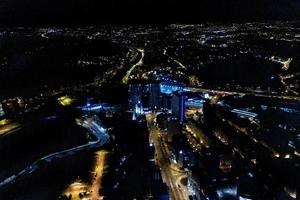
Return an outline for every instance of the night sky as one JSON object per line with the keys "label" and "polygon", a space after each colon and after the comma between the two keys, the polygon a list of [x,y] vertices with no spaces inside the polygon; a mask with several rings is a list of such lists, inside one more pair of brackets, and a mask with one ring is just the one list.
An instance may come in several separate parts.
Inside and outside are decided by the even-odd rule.
{"label": "night sky", "polygon": [[0,21],[2,25],[14,25],[73,24],[93,24],[97,23],[102,24],[115,23],[195,23],[209,21],[246,21],[269,20],[293,20],[300,19],[300,0],[0,0]]}

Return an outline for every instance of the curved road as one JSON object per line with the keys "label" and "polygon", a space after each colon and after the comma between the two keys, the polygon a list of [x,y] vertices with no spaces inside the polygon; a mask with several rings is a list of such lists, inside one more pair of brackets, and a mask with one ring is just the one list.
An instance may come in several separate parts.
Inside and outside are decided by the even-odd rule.
{"label": "curved road", "polygon": [[123,77],[122,82],[123,84],[127,84],[130,76],[134,69],[138,66],[144,65],[143,64],[143,62],[145,54],[143,49],[137,49],[138,52],[141,53],[141,57],[139,61],[135,64],[127,71],[125,76]]}
{"label": "curved road", "polygon": [[69,149],[54,153],[48,155],[41,158],[25,168],[16,174],[13,175],[0,182],[0,188],[8,185],[14,183],[17,179],[30,174],[36,170],[43,164],[53,161],[54,159],[61,158],[67,156],[72,155],[80,151],[88,149],[100,147],[104,145],[105,143],[109,142],[109,136],[106,130],[102,127],[101,128],[101,123],[98,117],[95,116],[91,117],[84,116],[80,119],[76,120],[77,124],[82,126],[83,127],[88,129],[91,133],[95,135],[97,139],[96,141],[92,141],[86,144],[75,147]]}

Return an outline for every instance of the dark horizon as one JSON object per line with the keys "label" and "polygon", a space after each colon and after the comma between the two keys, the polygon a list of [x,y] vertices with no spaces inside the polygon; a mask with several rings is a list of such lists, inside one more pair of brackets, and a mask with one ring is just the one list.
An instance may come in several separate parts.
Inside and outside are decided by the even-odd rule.
{"label": "dark horizon", "polygon": [[94,0],[74,0],[70,2],[55,0],[4,0],[0,5],[0,21],[3,26],[26,25],[65,25],[116,24],[149,24],[153,23],[157,24],[162,23],[191,23],[214,22],[218,21],[223,22],[234,22],[276,20],[300,20],[300,2],[297,0],[237,0],[204,0],[197,2],[183,2],[179,0],[169,0],[162,2],[157,0],[144,2],[140,2],[137,0],[125,0],[127,1],[115,0],[102,2]]}

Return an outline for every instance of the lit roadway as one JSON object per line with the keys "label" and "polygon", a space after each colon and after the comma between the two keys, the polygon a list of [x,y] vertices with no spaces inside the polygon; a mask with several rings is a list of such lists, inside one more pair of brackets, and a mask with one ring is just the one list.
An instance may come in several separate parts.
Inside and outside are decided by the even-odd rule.
{"label": "lit roadway", "polygon": [[141,52],[141,57],[139,61],[135,64],[127,71],[125,76],[123,77],[122,82],[123,84],[127,84],[130,76],[131,74],[137,66],[139,66],[143,65],[143,62],[145,54],[143,49],[137,49],[140,54]]}
{"label": "lit roadway", "polygon": [[21,129],[21,125],[17,123],[13,122],[11,122],[11,121],[7,119],[2,119],[4,120],[0,120],[0,136],[4,136],[17,131]]}
{"label": "lit roadway", "polygon": [[214,90],[201,88],[193,87],[187,87],[183,90],[185,91],[192,92],[198,93],[196,92],[205,93],[215,94],[224,95],[247,95],[251,94],[259,97],[274,98],[278,99],[291,100],[300,100],[300,97],[298,96],[282,96],[276,95],[260,94],[248,92],[234,92],[230,91]]}
{"label": "lit roadway", "polygon": [[[185,90],[189,91],[198,92],[204,92],[218,94],[225,95],[240,94],[238,95],[253,94],[251,93],[246,93],[248,92],[243,93],[237,92],[224,91],[218,90],[213,90],[198,88],[193,88],[189,87]],[[288,90],[292,92],[298,96],[281,96],[262,94],[254,94],[257,96],[272,98],[286,99],[291,100],[300,100],[299,93],[293,90],[289,87],[287,87],[286,83],[285,83],[282,78],[282,83],[286,86],[287,90]],[[166,47],[163,52],[163,55],[167,56],[168,58],[179,66],[183,69],[187,69],[187,67],[182,64],[179,60],[177,60],[169,55],[168,56],[167,49]],[[283,69],[286,70],[288,70],[291,62],[294,59],[290,58],[288,60],[278,62],[281,63],[283,65]]]}
{"label": "lit roadway", "polygon": [[163,55],[167,56],[167,57],[179,66],[183,69],[187,69],[182,63],[174,58],[167,54],[167,49],[168,48],[164,49]]}
{"label": "lit roadway", "polygon": [[155,114],[150,114],[146,116],[146,117],[151,136],[152,141],[155,147],[156,155],[156,161],[158,165],[161,169],[161,171],[163,179],[166,183],[168,185],[170,197],[173,200],[187,200],[188,198],[187,192],[185,188],[181,186],[180,181],[181,178],[186,177],[186,174],[178,169],[174,169],[176,168],[170,164],[169,157],[169,153],[167,149],[160,136],[159,130],[155,127],[153,122],[155,117]]}
{"label": "lit roadway", "polygon": [[209,140],[201,130],[193,123],[189,121],[187,122],[185,127],[188,132],[194,137],[198,139],[202,146],[203,145],[208,147],[210,144],[209,145]]}
{"label": "lit roadway", "polygon": [[[72,200],[78,200],[82,199],[91,200],[100,200],[104,198],[99,194],[99,190],[101,187],[102,183],[102,179],[106,166],[106,157],[108,153],[108,152],[104,150],[100,150],[95,153],[95,163],[93,169],[90,173],[91,181],[90,183],[85,183],[79,180],[77,180],[68,186],[63,193],[63,194],[68,196],[72,194]],[[81,193],[83,197],[81,199],[79,195],[79,194]]]}
{"label": "lit roadway", "polygon": [[109,141],[109,137],[106,130],[102,127],[101,126],[100,120],[96,117],[90,118],[92,117],[82,117],[82,119],[77,119],[77,124],[83,126],[83,127],[88,129],[91,133],[95,135],[97,139],[96,141],[92,141],[86,144],[75,147],[69,149],[54,153],[48,155],[41,158],[25,168],[19,172],[11,176],[0,182],[0,188],[6,186],[6,185],[14,183],[17,179],[30,174],[37,170],[40,166],[41,164],[45,164],[54,160],[58,158],[63,158],[63,157],[75,154],[80,151],[88,149],[90,149],[102,146]]}
{"label": "lit roadway", "polygon": [[[242,128],[238,126],[229,120],[226,120],[228,124],[229,125],[233,127],[240,132],[237,133],[241,133],[247,136],[253,141],[260,144],[274,154],[272,156],[276,157],[280,157],[280,156],[284,157],[288,155],[289,156],[285,158],[289,158],[290,156],[289,154],[281,155],[273,148],[266,143],[260,140],[259,140],[252,136],[253,134],[247,132],[249,131],[245,128]],[[295,155],[297,154],[295,151]]]}
{"label": "lit roadway", "polygon": [[[252,94],[256,96],[264,97],[269,98],[273,98],[291,100],[300,100],[300,98],[298,94],[293,91],[297,96],[291,96],[281,95],[283,96],[275,95],[262,94],[247,92],[237,92],[218,90],[214,90],[202,88],[194,87],[187,87],[183,90],[190,92],[198,92],[215,94],[224,95],[243,95]],[[121,82],[124,84],[128,84],[129,79],[131,74],[137,66],[139,66],[143,65],[143,64],[145,53],[143,49],[137,49],[140,54],[141,52],[141,57],[139,61],[130,68],[126,73]],[[167,56],[168,58],[179,66],[183,69],[188,69],[181,62],[170,56],[167,52],[167,48],[163,50],[163,55]],[[290,61],[285,61],[287,62],[283,65],[288,66]]]}
{"label": "lit roadway", "polygon": [[102,179],[106,165],[105,167],[105,159],[108,152],[107,152],[103,150],[101,151],[96,152],[96,164],[94,168],[94,172],[95,174],[94,178],[90,187],[91,192],[91,196],[90,199],[93,200],[100,200],[101,198],[100,194],[99,193],[99,189],[101,188],[102,184]]}

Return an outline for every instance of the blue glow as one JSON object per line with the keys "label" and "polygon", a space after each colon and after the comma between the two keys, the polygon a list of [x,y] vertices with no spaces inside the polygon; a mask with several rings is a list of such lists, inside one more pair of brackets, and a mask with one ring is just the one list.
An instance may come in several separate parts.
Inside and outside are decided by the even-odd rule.
{"label": "blue glow", "polygon": [[94,111],[99,110],[103,108],[102,105],[97,104],[95,105],[87,104],[86,106],[82,107],[82,110],[85,111]]}
{"label": "blue glow", "polygon": [[226,186],[228,187],[221,188],[217,190],[217,194],[220,199],[223,199],[225,197],[229,197],[229,196],[233,197],[237,196],[237,186]]}
{"label": "blue glow", "polygon": [[198,107],[202,107],[204,102],[206,102],[202,99],[192,98],[188,98],[190,99],[187,99],[185,104],[187,105],[185,106]]}
{"label": "blue glow", "polygon": [[281,110],[288,113],[296,113],[299,112],[295,109],[287,108],[280,108],[280,110]]}
{"label": "blue glow", "polygon": [[160,86],[160,92],[166,94],[171,94],[176,91],[183,91],[183,86],[172,84],[167,84],[161,83]]}
{"label": "blue glow", "polygon": [[46,120],[50,120],[57,119],[59,117],[56,115],[52,115],[54,116],[45,117],[44,119]]}
{"label": "blue glow", "polygon": [[234,109],[230,112],[236,113],[243,116],[250,117],[254,118],[257,117],[257,114],[255,113],[242,110],[238,109]]}
{"label": "blue glow", "polygon": [[253,174],[249,172],[248,175],[251,179],[252,178],[255,176]]}

